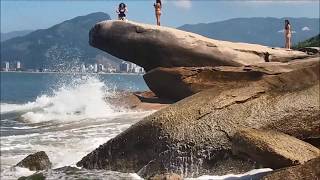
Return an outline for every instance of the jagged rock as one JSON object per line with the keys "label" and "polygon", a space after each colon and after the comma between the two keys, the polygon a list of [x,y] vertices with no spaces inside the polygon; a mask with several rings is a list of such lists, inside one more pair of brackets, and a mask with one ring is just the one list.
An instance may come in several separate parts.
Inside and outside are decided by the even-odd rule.
{"label": "jagged rock", "polygon": [[294,166],[277,170],[278,171],[274,171],[267,175],[262,178],[262,180],[284,180],[282,179],[291,180],[316,180],[320,179],[320,157],[313,159],[301,165]]}
{"label": "jagged rock", "polygon": [[271,48],[264,46],[254,44],[240,43],[236,43],[211,39],[192,33],[172,28],[144,24],[127,21],[103,21],[95,25],[91,30],[89,36],[89,41],[91,45],[121,59],[132,62],[142,67],[147,71],[159,67],[177,67],[228,66],[238,66],[254,64],[269,61],[289,61],[294,59],[307,57],[307,54],[299,51],[288,51],[284,49],[276,48]]}
{"label": "jagged rock", "polygon": [[144,75],[144,79],[148,86],[158,97],[171,99],[174,100],[180,100],[191,95],[207,89],[213,88],[219,90],[225,90],[247,86],[248,83],[255,81],[260,81],[268,77],[282,74],[301,69],[314,67],[315,70],[318,70],[320,61],[319,57],[302,60],[297,60],[286,63],[273,62],[265,63],[261,63],[254,65],[238,67],[223,66],[215,67],[187,67],[165,68],[157,68],[150,71]]}
{"label": "jagged rock", "polygon": [[23,167],[30,169],[31,171],[35,171],[49,169],[51,168],[52,164],[50,161],[48,156],[47,155],[44,151],[40,151],[33,154],[29,155],[17,164],[16,166]]}
{"label": "jagged rock", "polygon": [[295,138],[286,134],[275,131],[268,130],[244,129],[237,132],[234,136],[232,142],[232,150],[233,154],[248,157],[256,162],[257,162],[265,167],[269,167],[273,169],[276,169],[295,165],[302,164],[309,160],[320,156],[320,150],[317,148],[305,142]]}
{"label": "jagged rock", "polygon": [[273,76],[269,76],[260,81],[253,81],[245,86],[227,90],[211,89],[197,93],[150,115],[106,143],[102,145],[79,161],[76,165],[91,169],[100,169],[115,170],[125,172],[137,172],[154,160],[161,162],[167,162],[164,168],[150,168],[145,175],[170,172],[181,174],[185,177],[198,176],[204,174],[212,174],[219,175],[231,173],[242,173],[245,166],[253,169],[254,162],[241,161],[232,155],[231,148],[231,139],[238,130],[244,128],[270,129],[285,133],[301,139],[320,137],[319,84],[319,66],[307,68],[303,68]]}

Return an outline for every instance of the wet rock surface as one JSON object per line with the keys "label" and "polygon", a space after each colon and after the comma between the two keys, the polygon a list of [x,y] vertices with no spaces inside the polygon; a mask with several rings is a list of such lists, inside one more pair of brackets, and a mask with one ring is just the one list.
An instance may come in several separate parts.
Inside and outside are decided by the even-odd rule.
{"label": "wet rock surface", "polygon": [[47,178],[42,174],[44,173],[36,173],[34,174],[33,174],[29,176],[23,176],[17,179],[20,180],[44,180]]}
{"label": "wet rock surface", "polygon": [[309,160],[320,156],[320,150],[312,145],[288,135],[276,131],[268,130],[244,129],[237,132],[234,136],[232,140],[232,150],[233,154],[249,158],[256,162],[263,165],[264,167],[268,167],[274,169],[291,166],[295,165],[302,164]]}
{"label": "wet rock surface", "polygon": [[44,170],[40,172],[37,172],[29,176],[24,176],[19,178],[19,180],[42,180],[46,179],[53,180],[61,180],[59,179],[65,180],[63,179],[70,180],[103,180],[108,179],[106,180],[113,179],[118,180],[118,179],[122,180],[123,179],[127,180],[135,179],[139,179],[138,175],[126,174],[122,173],[113,171],[97,170],[90,170],[82,169],[75,167],[68,166],[64,166],[64,167],[53,169],[48,170]]}
{"label": "wet rock surface", "polygon": [[49,169],[51,168],[52,164],[49,159],[49,158],[45,152],[44,151],[40,151],[33,154],[29,155],[17,164],[16,166],[28,168],[29,170],[34,171]]}

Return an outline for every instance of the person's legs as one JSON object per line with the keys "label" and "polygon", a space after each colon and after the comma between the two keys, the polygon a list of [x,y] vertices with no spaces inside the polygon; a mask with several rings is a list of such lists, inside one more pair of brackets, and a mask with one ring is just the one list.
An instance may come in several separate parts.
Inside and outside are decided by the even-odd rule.
{"label": "person's legs", "polygon": [[160,25],[160,16],[157,12],[156,14],[156,17],[157,25]]}
{"label": "person's legs", "polygon": [[289,36],[288,39],[288,49],[291,49],[291,36]]}
{"label": "person's legs", "polygon": [[286,34],[285,39],[285,48],[288,48],[288,38]]}

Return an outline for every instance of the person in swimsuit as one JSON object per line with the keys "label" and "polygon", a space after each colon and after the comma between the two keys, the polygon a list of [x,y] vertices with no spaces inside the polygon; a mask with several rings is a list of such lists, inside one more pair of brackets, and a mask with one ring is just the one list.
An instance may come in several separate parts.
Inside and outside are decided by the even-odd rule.
{"label": "person in swimsuit", "polygon": [[285,35],[285,48],[286,48],[290,50],[291,46],[291,37],[292,33],[291,30],[291,26],[289,20],[285,20],[285,27],[284,31]]}
{"label": "person in swimsuit", "polygon": [[116,12],[118,13],[118,19],[120,20],[124,20],[122,21],[126,20],[126,14],[125,14],[128,10],[127,11],[127,7],[124,3],[120,3],[118,8]]}
{"label": "person in swimsuit", "polygon": [[156,3],[154,3],[155,13],[158,27],[159,25],[160,27],[160,20],[162,5],[161,0],[156,0]]}

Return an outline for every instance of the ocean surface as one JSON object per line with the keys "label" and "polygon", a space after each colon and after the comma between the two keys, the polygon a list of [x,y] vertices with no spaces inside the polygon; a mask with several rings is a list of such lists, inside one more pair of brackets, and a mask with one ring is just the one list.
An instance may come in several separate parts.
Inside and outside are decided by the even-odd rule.
{"label": "ocean surface", "polygon": [[[25,73],[1,72],[1,104],[0,108],[1,122],[1,175],[1,179],[9,180],[35,173],[24,168],[11,168],[29,154],[39,151],[45,151],[53,164],[53,168],[58,168],[66,166],[73,166],[87,154],[112,138],[146,116],[154,112],[152,111],[134,111],[114,106],[105,100],[105,97],[112,96],[118,91],[144,91],[148,89],[141,75],[113,74],[72,74],[50,73]],[[47,179],[77,179],[76,177],[92,179],[142,179],[136,174],[124,173],[109,171],[84,171],[79,174],[72,177],[68,175],[53,171]],[[229,175],[225,176],[207,176],[199,177],[199,179],[224,179],[232,177],[239,178],[247,175]],[[267,169],[248,172],[249,174],[254,174],[261,171],[270,171]]]}

